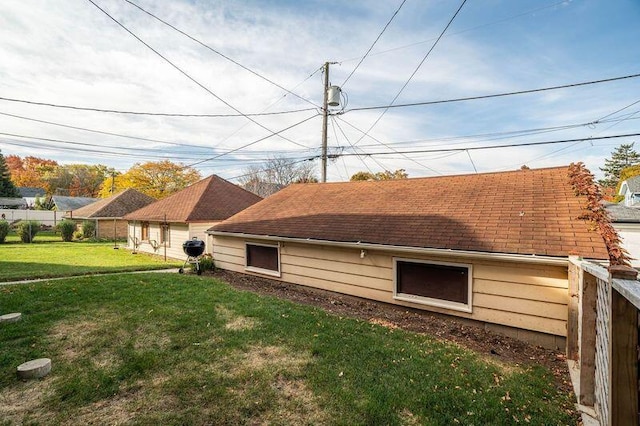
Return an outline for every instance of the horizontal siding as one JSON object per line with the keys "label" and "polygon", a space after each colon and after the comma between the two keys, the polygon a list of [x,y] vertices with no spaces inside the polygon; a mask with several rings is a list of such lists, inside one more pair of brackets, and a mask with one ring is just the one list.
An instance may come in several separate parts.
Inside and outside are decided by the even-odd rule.
{"label": "horizontal siding", "polygon": [[[359,249],[329,247],[286,242],[281,244],[281,255],[282,281],[328,290],[395,304],[468,318],[476,320],[562,336],[566,335],[568,293],[567,288],[567,268],[562,266],[550,266],[502,261],[473,260],[454,257],[419,255],[372,250],[367,250],[363,258]],[[393,256],[403,258],[467,264],[472,264],[473,270],[472,314],[393,299]],[[218,267],[238,272],[248,273],[244,267],[245,262],[244,253],[245,239],[215,236],[214,241],[214,258]]]}
{"label": "horizontal siding", "polygon": [[189,223],[189,239],[196,237],[201,240],[205,241],[205,253],[213,253],[212,242],[212,237],[206,233],[207,230],[219,222],[217,221],[215,222],[193,223]]}

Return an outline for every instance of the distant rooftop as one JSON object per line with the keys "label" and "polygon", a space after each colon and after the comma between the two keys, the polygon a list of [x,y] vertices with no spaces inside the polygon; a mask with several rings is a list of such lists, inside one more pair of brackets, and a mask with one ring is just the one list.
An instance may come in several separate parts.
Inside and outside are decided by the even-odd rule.
{"label": "distant rooftop", "polygon": [[45,189],[41,188],[33,187],[19,187],[17,188],[21,196],[22,197],[29,198],[42,197],[46,195],[46,193]]}
{"label": "distant rooftop", "polygon": [[95,202],[99,200],[97,198],[83,197],[56,196],[55,196],[51,196],[57,211],[70,211],[75,210]]}
{"label": "distant rooftop", "polygon": [[622,204],[618,203],[613,203],[605,202],[604,205],[606,209],[609,213],[611,217],[611,221],[615,223],[640,223],[640,208],[634,207],[628,207]]}

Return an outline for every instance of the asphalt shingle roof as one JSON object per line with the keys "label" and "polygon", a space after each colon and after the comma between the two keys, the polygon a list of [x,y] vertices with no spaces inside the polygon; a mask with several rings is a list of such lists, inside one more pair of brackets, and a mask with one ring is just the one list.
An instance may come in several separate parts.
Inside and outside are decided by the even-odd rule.
{"label": "asphalt shingle roof", "polygon": [[633,193],[640,193],[640,176],[636,176],[626,180],[628,186],[630,191]]}
{"label": "asphalt shingle roof", "polygon": [[628,207],[622,204],[614,203],[606,203],[605,201],[604,205],[610,216],[612,222],[617,223],[640,223],[640,208],[634,207]]}
{"label": "asphalt shingle roof", "polygon": [[102,199],[93,203],[73,211],[73,218],[121,218],[127,214],[153,203],[155,199],[134,189],[129,188],[108,198]]}
{"label": "asphalt shingle roof", "polygon": [[56,196],[52,196],[52,199],[58,211],[72,211],[78,209],[94,202],[98,200],[97,198],[83,197]]}
{"label": "asphalt shingle roof", "polygon": [[220,221],[225,219],[261,200],[260,197],[215,175],[212,175],[168,197],[148,205],[125,216],[125,220],[162,221],[166,218],[167,222],[178,222],[182,223],[195,222]]}
{"label": "asphalt shingle roof", "polygon": [[568,167],[544,169],[373,182],[352,182],[317,184],[294,184],[254,205],[212,228],[213,231],[345,242],[360,242],[387,245],[534,255],[565,256],[573,252],[589,258],[608,259],[606,248],[600,235],[589,230],[589,225],[579,218],[584,200],[575,196],[568,179]]}

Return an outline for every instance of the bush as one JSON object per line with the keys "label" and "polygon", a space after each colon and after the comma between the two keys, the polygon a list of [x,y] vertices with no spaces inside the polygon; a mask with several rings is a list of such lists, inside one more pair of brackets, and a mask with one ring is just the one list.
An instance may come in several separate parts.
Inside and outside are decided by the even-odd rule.
{"label": "bush", "polygon": [[17,226],[17,233],[23,243],[32,243],[36,235],[40,229],[40,223],[37,221],[32,220],[28,221],[20,221]]}
{"label": "bush", "polygon": [[10,229],[9,223],[5,220],[1,220],[0,223],[0,243],[4,243]]}
{"label": "bush", "polygon": [[63,242],[68,242],[72,241],[74,234],[75,229],[76,231],[76,226],[75,222],[71,220],[66,219],[62,221],[57,224],[57,229],[61,234]]}
{"label": "bush", "polygon": [[94,238],[96,234],[96,225],[94,221],[89,220],[85,220],[82,224],[82,236],[85,238]]}
{"label": "bush", "polygon": [[[211,254],[204,254],[199,258],[199,262],[201,271],[205,272],[206,271],[215,271],[215,266],[213,258]],[[191,267],[192,271],[196,271],[196,265],[191,263]]]}
{"label": "bush", "polygon": [[82,240],[83,238],[83,232],[80,230],[75,230],[73,234],[73,239],[78,240]]}

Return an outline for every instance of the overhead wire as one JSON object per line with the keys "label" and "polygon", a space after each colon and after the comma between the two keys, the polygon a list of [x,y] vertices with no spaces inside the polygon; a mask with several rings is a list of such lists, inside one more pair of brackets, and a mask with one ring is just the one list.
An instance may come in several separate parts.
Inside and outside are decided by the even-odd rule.
{"label": "overhead wire", "polygon": [[360,60],[351,72],[346,78],[343,82],[341,86],[344,88],[345,85],[364,61],[384,33],[406,2],[406,0],[402,0],[401,4],[399,6],[388,21],[369,48],[361,58]]}
{"label": "overhead wire", "polygon": [[[458,15],[462,8],[466,3],[467,0],[463,0],[458,8],[438,37],[409,77],[395,96],[390,103],[392,106],[405,89],[437,45],[447,30]],[[375,120],[369,128],[354,144],[354,146],[358,144],[376,126],[384,116],[388,110],[388,108],[383,110],[379,117]]]}
{"label": "overhead wire", "polygon": [[[214,92],[198,81],[181,68],[175,64],[170,60],[143,40],[132,31],[102,8],[93,1],[95,0],[87,0],[114,22],[150,50],[187,78],[228,107],[263,129],[275,135],[278,134],[251,117],[244,114],[237,108],[216,94]],[[278,135],[282,138],[296,145],[308,148],[308,147],[285,137]]]}
{"label": "overhead wire", "polygon": [[495,98],[534,93],[569,88],[605,83],[640,77],[640,73],[616,77],[562,85],[534,89],[506,92],[495,94],[474,96],[441,100],[416,102],[401,104],[396,104],[392,103],[387,105],[363,107],[351,108],[340,113],[342,114],[353,111],[363,111],[381,109],[387,110],[393,108],[398,108],[442,104]]}
{"label": "overhead wire", "polygon": [[300,99],[305,102],[310,104],[317,108],[321,108],[321,106],[308,99],[301,96],[286,88],[263,75],[251,69],[226,55],[180,29],[147,10],[130,0],[123,0],[126,2],[135,7],[144,13],[181,34],[205,48],[229,61],[256,76],[262,79],[284,91]]}
{"label": "overhead wire", "polygon": [[131,115],[174,117],[203,118],[219,118],[248,117],[255,117],[281,115],[312,111],[318,108],[304,108],[292,110],[271,112],[253,113],[220,114],[198,113],[174,113],[152,112],[124,110],[110,109],[106,109],[91,107],[85,107],[63,104],[43,102],[14,98],[4,97],[0,96],[0,100],[4,101],[56,108],[95,112]]}

